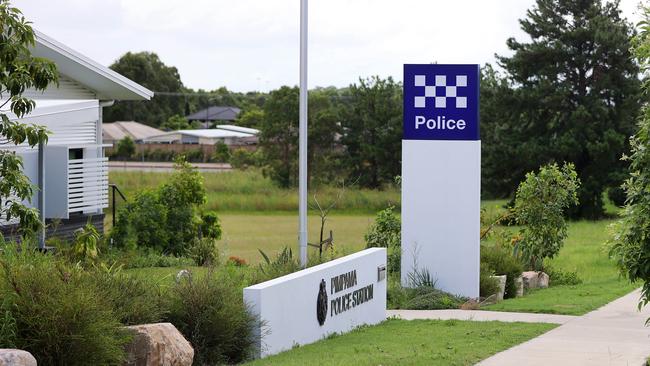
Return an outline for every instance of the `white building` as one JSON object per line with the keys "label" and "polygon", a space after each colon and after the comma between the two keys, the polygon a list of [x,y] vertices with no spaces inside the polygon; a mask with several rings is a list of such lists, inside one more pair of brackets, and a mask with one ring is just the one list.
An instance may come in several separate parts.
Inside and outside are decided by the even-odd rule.
{"label": "white building", "polygon": [[[44,91],[28,90],[23,95],[36,101],[36,109],[20,121],[46,126],[51,133],[41,155],[39,149],[26,146],[2,147],[15,150],[24,160],[24,172],[39,188],[30,205],[40,209],[43,221],[50,222],[54,219],[61,219],[61,224],[56,230],[62,237],[84,224],[91,218],[93,223],[101,229],[103,225],[103,209],[108,207],[108,165],[103,153],[102,132],[102,108],[112,105],[115,100],[148,100],[153,96],[153,92],[105,67],[37,31],[36,44],[32,51],[33,55],[49,59],[55,63],[59,74],[59,86],[52,85]],[[5,236],[12,236],[16,223],[2,221],[0,229]],[[55,229],[49,224],[49,231]]]}
{"label": "white building", "polygon": [[172,131],[155,136],[151,136],[142,140],[144,143],[159,144],[186,144],[213,145],[219,142],[225,143],[227,145],[255,145],[258,141],[259,130],[255,129],[231,125],[218,125],[213,129],[207,129],[185,130]]}

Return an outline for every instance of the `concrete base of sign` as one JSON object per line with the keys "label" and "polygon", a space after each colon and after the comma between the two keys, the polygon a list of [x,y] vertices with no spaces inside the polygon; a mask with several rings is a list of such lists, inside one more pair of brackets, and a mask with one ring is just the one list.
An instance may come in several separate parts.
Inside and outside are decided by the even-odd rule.
{"label": "concrete base of sign", "polygon": [[409,286],[409,272],[428,270],[440,289],[454,294],[472,298],[479,298],[480,238],[480,159],[481,141],[454,141],[402,140],[402,247],[401,276],[403,285]]}
{"label": "concrete base of sign", "polygon": [[256,331],[258,338],[257,357],[264,357],[288,350],[297,345],[308,344],[319,340],[331,334],[345,332],[364,324],[376,324],[386,319],[386,295],[387,287],[386,270],[387,256],[385,248],[371,248],[333,261],[299,271],[276,279],[245,288],[243,292],[244,300],[260,321],[260,325]]}

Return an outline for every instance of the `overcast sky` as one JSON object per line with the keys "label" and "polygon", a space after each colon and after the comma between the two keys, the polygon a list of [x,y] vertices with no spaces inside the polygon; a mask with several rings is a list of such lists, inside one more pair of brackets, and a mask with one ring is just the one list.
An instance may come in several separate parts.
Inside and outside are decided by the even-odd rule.
{"label": "overcast sky", "polygon": [[[192,88],[214,89],[223,86],[236,91],[267,90],[298,83],[299,29],[299,0],[14,0],[13,4],[20,8],[37,29],[107,66],[127,51],[152,51],[157,53],[166,64],[176,66],[185,85]],[[373,75],[391,76],[400,81],[403,63],[485,63],[494,61],[494,53],[507,54],[505,42],[508,37],[523,38],[518,22],[535,0],[310,0],[309,86],[345,86],[361,77]],[[638,0],[622,0],[621,5],[624,15],[636,23]]]}

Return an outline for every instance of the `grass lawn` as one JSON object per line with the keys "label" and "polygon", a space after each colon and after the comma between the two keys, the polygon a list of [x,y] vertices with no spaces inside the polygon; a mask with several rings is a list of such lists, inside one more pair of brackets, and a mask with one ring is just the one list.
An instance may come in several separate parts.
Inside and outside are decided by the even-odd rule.
{"label": "grass lawn", "polygon": [[345,335],[337,335],[313,344],[300,347],[265,359],[252,362],[246,365],[470,365],[501,351],[539,335],[555,327],[551,324],[510,323],[488,322],[419,320],[409,321],[390,319],[380,325],[361,328]]}
{"label": "grass lawn", "polygon": [[590,221],[570,222],[568,237],[558,256],[550,262],[551,266],[558,269],[577,272],[583,283],[575,286],[556,286],[532,292],[521,298],[509,299],[497,304],[485,308],[491,310],[567,314],[574,315],[582,315],[632,291],[636,287],[625,280],[620,278],[613,262],[608,259],[607,249],[603,245],[609,238],[608,226],[613,222],[608,220],[594,222]]}
{"label": "grass lawn", "polygon": [[[225,213],[220,215],[223,231],[223,237],[219,244],[225,257],[233,255],[244,258],[250,263],[258,263],[262,258],[257,248],[264,250],[269,256],[279,251],[285,246],[289,246],[295,250],[297,241],[298,223],[297,215],[277,214],[266,215],[258,214],[232,213]],[[364,235],[374,220],[374,215],[341,215],[337,214],[329,217],[326,226],[327,238],[329,230],[333,231],[335,247],[339,255],[349,254],[365,248]],[[315,243],[319,242],[320,217],[311,215],[308,221],[309,243]],[[315,247],[309,250],[316,252]]]}

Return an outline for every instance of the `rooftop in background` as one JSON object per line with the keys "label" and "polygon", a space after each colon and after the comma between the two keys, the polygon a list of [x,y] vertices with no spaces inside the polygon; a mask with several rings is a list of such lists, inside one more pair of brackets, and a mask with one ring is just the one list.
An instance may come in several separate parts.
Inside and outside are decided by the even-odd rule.
{"label": "rooftop in background", "polygon": [[218,142],[222,142],[228,145],[257,145],[259,130],[228,125],[220,125],[213,129],[180,130],[167,132],[146,138],[142,141],[146,143],[179,144],[192,144],[213,145]]}
{"label": "rooftop in background", "polygon": [[201,110],[187,116],[186,118],[190,121],[196,120],[201,121],[233,121],[237,119],[241,111],[238,107],[222,106],[213,106],[206,109]]}
{"label": "rooftop in background", "polygon": [[179,134],[207,138],[214,138],[237,137],[248,137],[258,135],[259,131],[255,129],[253,133],[249,132],[236,131],[224,129],[216,128],[218,129],[205,129],[187,130],[183,130],[173,131],[166,133],[166,135]]}
{"label": "rooftop in background", "polygon": [[259,134],[259,130],[251,128],[244,127],[233,125],[217,125],[215,128],[217,129],[230,131],[239,132],[256,135]]}
{"label": "rooftop in background", "polygon": [[119,121],[121,122],[104,123],[102,127],[103,131],[103,136],[104,142],[118,141],[128,136],[135,141],[141,140],[153,136],[164,134],[165,132],[138,122],[132,121]]}

